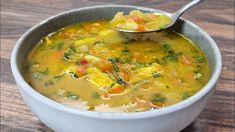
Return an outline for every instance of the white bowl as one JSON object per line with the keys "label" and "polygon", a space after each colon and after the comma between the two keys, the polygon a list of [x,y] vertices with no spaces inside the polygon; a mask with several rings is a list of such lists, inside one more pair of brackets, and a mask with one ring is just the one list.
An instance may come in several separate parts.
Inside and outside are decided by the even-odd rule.
{"label": "white bowl", "polygon": [[172,29],[183,34],[197,43],[200,48],[206,53],[211,69],[211,77],[207,84],[197,93],[191,97],[177,104],[160,109],[152,111],[129,113],[114,113],[96,112],[76,109],[72,107],[61,104],[46,97],[36,91],[27,83],[22,75],[23,71],[23,64],[29,52],[39,41],[42,37],[67,25],[77,22],[108,18],[112,18],[117,11],[122,11],[129,12],[129,11],[137,8],[143,11],[152,11],[161,12],[161,11],[153,9],[134,6],[118,5],[106,5],[104,6],[97,6],[82,8],[62,13],[45,20],[31,28],[25,33],[21,37],[17,42],[13,50],[11,58],[11,67],[16,83],[25,102],[42,122],[55,131],[64,132],[110,132],[108,131],[117,132],[178,132],[190,124],[198,116],[205,106],[213,92],[216,83],[220,75],[222,63],[220,52],[216,44],[210,36],[204,31],[194,24],[181,18]]}

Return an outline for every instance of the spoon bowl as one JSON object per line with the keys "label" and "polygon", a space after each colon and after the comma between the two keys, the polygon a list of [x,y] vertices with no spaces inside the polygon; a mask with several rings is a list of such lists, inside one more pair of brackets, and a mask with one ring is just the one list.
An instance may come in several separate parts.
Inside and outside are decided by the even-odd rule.
{"label": "spoon bowl", "polygon": [[202,2],[203,1],[205,0],[192,0],[192,1],[185,5],[181,8],[175,12],[173,13],[162,13],[162,14],[167,16],[171,19],[171,23],[170,23],[165,26],[164,27],[152,30],[142,31],[138,31],[130,30],[126,29],[116,28],[115,29],[121,32],[130,33],[137,33],[135,34],[145,33],[158,32],[168,28],[174,25],[179,18],[185,11],[198,4]]}

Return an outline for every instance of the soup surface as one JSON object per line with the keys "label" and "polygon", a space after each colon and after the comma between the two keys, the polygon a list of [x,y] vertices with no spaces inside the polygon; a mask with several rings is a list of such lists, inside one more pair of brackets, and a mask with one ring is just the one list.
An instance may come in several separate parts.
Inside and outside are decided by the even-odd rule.
{"label": "soup surface", "polygon": [[207,59],[200,49],[191,41],[178,33],[171,31],[167,31],[156,33],[152,33],[144,36],[130,37],[124,35],[112,29],[108,21],[104,20],[98,20],[70,25],[44,37],[30,53],[25,64],[25,77],[29,84],[39,92],[44,95],[58,102],[81,109],[85,109],[93,111],[110,112],[134,112],[152,110],[168,106],[184,100],[193,95],[203,87],[207,82],[210,76],[210,72]]}

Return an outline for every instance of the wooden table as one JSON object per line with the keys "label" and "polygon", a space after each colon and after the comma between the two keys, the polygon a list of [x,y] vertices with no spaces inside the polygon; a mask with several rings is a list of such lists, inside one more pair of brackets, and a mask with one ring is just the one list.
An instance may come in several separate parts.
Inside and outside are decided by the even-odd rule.
{"label": "wooden table", "polygon": [[[49,17],[58,13],[72,9],[88,6],[106,4],[126,4],[143,6],[155,8],[171,12],[176,10],[181,7],[185,3],[189,1],[185,0],[121,0],[117,1],[113,0],[99,0],[99,2],[95,0],[18,0],[1,0],[1,59],[0,57],[1,64],[1,131],[52,131],[39,120],[29,109],[24,103],[18,89],[16,87],[10,68],[10,57],[12,49],[16,41],[24,32],[37,23]],[[234,88],[234,32],[234,0],[207,0],[202,3],[182,16],[198,25],[210,34],[214,38],[221,50],[223,58],[223,70],[214,95],[209,102],[207,106],[196,120],[189,126],[182,131],[185,132],[235,132],[234,116],[235,114],[234,105]]]}

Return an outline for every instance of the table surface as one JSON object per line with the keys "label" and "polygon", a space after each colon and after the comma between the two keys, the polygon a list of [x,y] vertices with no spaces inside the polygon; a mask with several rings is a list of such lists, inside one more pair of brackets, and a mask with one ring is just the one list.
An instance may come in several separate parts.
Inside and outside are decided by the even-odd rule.
{"label": "table surface", "polygon": [[[10,57],[12,49],[16,41],[24,32],[37,23],[49,17],[58,13],[72,9],[95,5],[110,4],[125,4],[142,6],[160,9],[165,11],[172,12],[176,10],[189,1],[190,0],[121,0],[117,1],[113,0],[98,0],[100,1],[92,0],[1,0],[1,66],[1,131],[52,131],[39,120],[29,109],[25,104],[15,84],[10,68]],[[206,0],[201,4],[187,12],[182,16],[185,18],[193,22],[198,25],[211,35],[217,43],[222,53],[223,61],[223,67],[221,76],[218,82],[214,96],[210,100],[208,104],[197,119],[193,123],[183,130],[183,132],[235,132],[234,116],[235,114],[234,105],[235,94],[234,87],[234,41],[234,0]]]}

